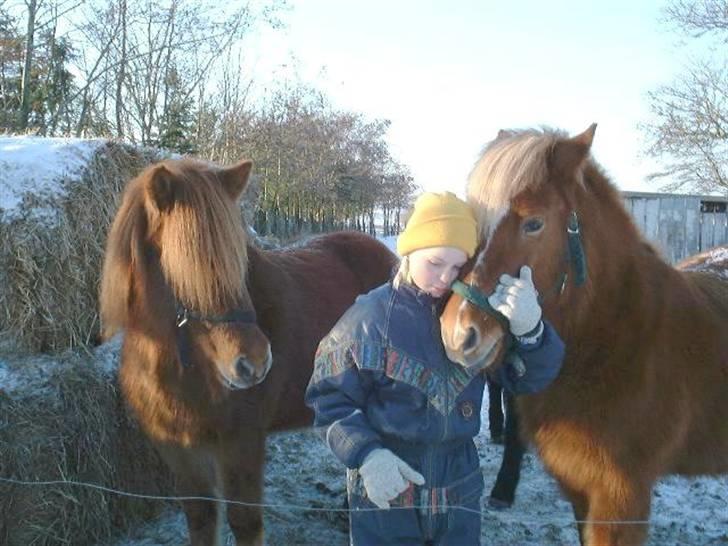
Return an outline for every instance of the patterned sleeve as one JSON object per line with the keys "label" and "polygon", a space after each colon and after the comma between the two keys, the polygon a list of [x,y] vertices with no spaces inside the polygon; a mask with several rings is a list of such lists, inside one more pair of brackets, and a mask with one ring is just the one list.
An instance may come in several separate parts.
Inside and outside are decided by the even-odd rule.
{"label": "patterned sleeve", "polygon": [[315,429],[335,455],[349,468],[358,468],[364,459],[372,450],[381,446],[380,436],[372,428],[366,416],[366,404],[375,380],[375,372],[362,365],[361,359],[374,359],[383,357],[380,350],[373,346],[354,344],[330,350],[322,343],[315,358],[314,371],[305,395],[306,404],[315,411],[314,424]]}

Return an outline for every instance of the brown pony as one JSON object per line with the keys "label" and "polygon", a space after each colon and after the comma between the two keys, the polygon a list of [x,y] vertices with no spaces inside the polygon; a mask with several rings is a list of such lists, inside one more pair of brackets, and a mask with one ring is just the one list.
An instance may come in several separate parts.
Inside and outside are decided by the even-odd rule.
{"label": "brown pony", "polygon": [[[386,281],[397,258],[377,240],[358,233],[338,233],[317,237],[301,248],[264,252],[249,243],[237,204],[247,184],[252,163],[246,161],[226,169],[188,159],[155,164],[129,183],[108,238],[100,298],[101,313],[106,337],[124,329],[120,380],[123,393],[145,431],[176,475],[179,495],[202,497],[218,496],[245,503],[261,503],[266,434],[270,431],[308,425],[312,416],[303,401],[317,344],[357,296]],[[191,499],[183,503],[192,545],[216,545],[225,509],[221,503]],[[259,507],[230,504],[226,514],[238,544],[263,544],[262,514]]]}
{"label": "brown pony", "polygon": [[[465,282],[481,290],[480,295],[492,292],[501,273],[517,275],[522,264],[531,265],[545,315],[566,342],[566,357],[558,379],[543,392],[519,397],[517,403],[523,435],[534,443],[543,462],[572,503],[582,544],[592,546],[641,545],[646,538],[652,487],[661,474],[691,475],[728,473],[728,282],[711,274],[679,271],[669,265],[644,241],[624,207],[619,194],[590,156],[590,150],[596,125],[574,138],[550,129],[503,132],[485,148],[468,181],[468,198],[478,216],[483,245]],[[443,339],[450,358],[466,365],[499,366],[507,337],[502,324],[459,295],[452,295],[442,317]]]}

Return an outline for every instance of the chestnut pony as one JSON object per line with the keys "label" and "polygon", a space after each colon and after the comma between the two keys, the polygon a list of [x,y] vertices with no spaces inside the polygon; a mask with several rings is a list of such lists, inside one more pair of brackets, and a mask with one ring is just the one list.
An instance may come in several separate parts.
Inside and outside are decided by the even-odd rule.
{"label": "chestnut pony", "polygon": [[[296,249],[263,252],[248,241],[238,202],[248,181],[251,163],[245,161],[227,169],[192,160],[175,160],[153,165],[128,184],[108,238],[99,303],[106,337],[124,329],[120,374],[122,391],[143,429],[175,474],[179,496],[220,497],[246,503],[261,503],[266,433],[309,424],[312,416],[303,401],[317,344],[358,295],[386,281],[397,259],[383,244],[368,236],[348,231],[321,236]],[[218,543],[225,513],[223,504],[202,499],[182,502],[192,544],[209,546]],[[259,507],[229,504],[226,515],[238,545],[263,544],[262,514]]]}
{"label": "chestnut pony", "polygon": [[452,295],[442,315],[442,335],[449,357],[465,365],[499,366],[506,342],[505,325],[481,308],[483,296],[492,292],[501,274],[517,275],[522,264],[531,266],[545,316],[565,340],[566,356],[559,376],[544,392],[517,397],[521,429],[572,503],[583,546],[637,546],[646,540],[652,486],[662,474],[694,475],[728,473],[728,281],[710,273],[680,271],[664,262],[639,234],[617,191],[589,155],[596,124],[574,138],[550,129],[501,132],[486,148],[470,176],[466,194],[478,217],[482,242],[472,268],[464,280],[480,297]]}

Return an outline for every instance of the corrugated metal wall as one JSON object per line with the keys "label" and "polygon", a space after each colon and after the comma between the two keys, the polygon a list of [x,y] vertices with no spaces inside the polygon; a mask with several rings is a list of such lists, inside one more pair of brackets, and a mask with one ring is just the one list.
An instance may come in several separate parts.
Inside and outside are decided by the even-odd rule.
{"label": "corrugated metal wall", "polygon": [[[623,192],[626,207],[631,213],[638,226],[649,240],[660,248],[665,258],[674,263],[686,257],[728,242],[728,212],[723,204],[727,203],[728,199],[722,197],[631,192]],[[724,209],[720,212],[710,211],[701,211],[701,206],[705,209]],[[717,206],[703,205],[708,203],[717,203]]]}

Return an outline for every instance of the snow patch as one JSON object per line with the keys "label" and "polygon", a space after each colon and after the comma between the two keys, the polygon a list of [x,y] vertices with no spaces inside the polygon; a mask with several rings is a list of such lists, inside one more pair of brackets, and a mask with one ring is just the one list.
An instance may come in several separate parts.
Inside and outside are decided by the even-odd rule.
{"label": "snow patch", "polygon": [[380,241],[386,245],[393,253],[397,254],[396,246],[397,236],[392,234],[391,236],[381,236],[377,237]]}
{"label": "snow patch", "polygon": [[66,138],[49,138],[29,136],[1,136],[0,141],[0,208],[7,212],[13,212],[21,203],[24,195],[28,193],[39,195],[55,195],[61,192],[61,181],[65,178],[79,175],[83,170],[99,147],[107,141],[100,139],[93,140]]}
{"label": "snow patch", "polygon": [[707,260],[706,259],[706,264],[717,264],[721,263],[728,262],[728,245],[723,247],[719,247],[711,251]]}
{"label": "snow patch", "polygon": [[[20,350],[14,347],[9,342],[4,342],[0,348],[0,392],[9,396],[21,398],[27,396],[52,396],[54,386],[49,384],[49,378],[69,364],[63,354],[56,357],[42,354],[21,354]],[[122,335],[117,335],[108,342],[98,347],[93,350],[93,357],[88,360],[90,364],[96,366],[103,376],[111,380],[116,377],[119,364]]]}

